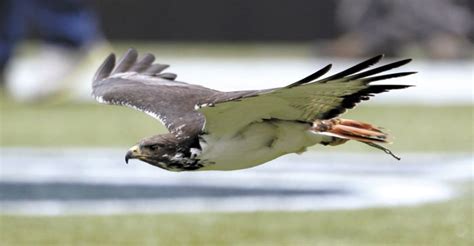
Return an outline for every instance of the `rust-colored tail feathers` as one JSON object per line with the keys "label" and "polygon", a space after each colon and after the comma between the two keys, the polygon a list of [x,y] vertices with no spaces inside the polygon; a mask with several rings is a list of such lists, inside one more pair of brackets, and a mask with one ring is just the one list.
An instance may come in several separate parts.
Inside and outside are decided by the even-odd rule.
{"label": "rust-colored tail feathers", "polygon": [[384,144],[389,143],[388,134],[382,131],[381,129],[370,124],[354,120],[345,119],[341,119],[320,120],[315,121],[311,130],[319,134],[324,135],[331,136],[335,138],[333,144],[331,142],[328,144],[336,145],[344,142],[348,140],[355,140],[369,145],[370,146],[380,149],[394,157],[395,159],[400,160],[400,158],[395,155],[388,149],[384,147],[379,145],[379,143]]}

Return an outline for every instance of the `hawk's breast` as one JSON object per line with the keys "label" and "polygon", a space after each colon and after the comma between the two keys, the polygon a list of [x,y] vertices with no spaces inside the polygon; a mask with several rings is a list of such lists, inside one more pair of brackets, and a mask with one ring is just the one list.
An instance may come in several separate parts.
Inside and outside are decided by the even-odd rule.
{"label": "hawk's breast", "polygon": [[201,170],[232,170],[248,168],[262,164],[283,155],[290,153],[299,153],[304,151],[307,147],[315,144],[321,141],[321,137],[308,131],[309,125],[302,123],[291,121],[269,120],[265,120],[260,122],[256,122],[249,125],[240,130],[237,134],[222,136],[218,138],[211,133],[201,136],[200,142],[202,149],[201,154],[197,157],[204,166]]}

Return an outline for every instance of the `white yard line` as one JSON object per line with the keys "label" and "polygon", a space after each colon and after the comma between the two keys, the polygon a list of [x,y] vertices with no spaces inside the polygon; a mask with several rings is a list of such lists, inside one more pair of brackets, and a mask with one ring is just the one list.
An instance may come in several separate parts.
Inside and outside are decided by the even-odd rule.
{"label": "white yard line", "polygon": [[[1,162],[0,185],[19,184],[28,187],[41,187],[46,184],[71,185],[71,192],[75,192],[74,185],[81,185],[83,193],[78,194],[71,199],[66,199],[49,194],[49,197],[29,199],[28,195],[16,194],[3,190],[0,212],[11,214],[56,215],[67,214],[96,214],[223,211],[310,210],[351,209],[381,206],[392,206],[411,205],[448,199],[457,193],[450,185],[450,181],[473,179],[472,164],[472,154],[445,155],[433,154],[404,154],[402,162],[397,162],[382,154],[349,154],[337,153],[323,154],[307,153],[303,155],[289,155],[262,166],[251,169],[229,172],[210,172],[176,173],[168,172],[137,161],[127,165],[123,164],[122,150],[112,149],[56,149],[0,148]],[[106,199],[88,198],[87,192],[99,192],[101,189],[110,189]],[[121,191],[125,192],[131,185],[135,187],[133,200],[121,198]],[[153,190],[156,194],[146,196],[140,193],[143,189]],[[181,195],[173,195],[173,189],[178,189]],[[8,199],[8,197],[23,197],[20,199]],[[161,190],[167,190],[165,195]]]}

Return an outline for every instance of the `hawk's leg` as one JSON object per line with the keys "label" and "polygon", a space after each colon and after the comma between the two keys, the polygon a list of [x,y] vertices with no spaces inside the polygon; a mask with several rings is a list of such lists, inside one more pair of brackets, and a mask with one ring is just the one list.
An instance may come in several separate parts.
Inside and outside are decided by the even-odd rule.
{"label": "hawk's leg", "polygon": [[370,124],[353,120],[334,118],[336,119],[322,120],[316,120],[313,124],[311,130],[315,132],[330,136],[347,140],[356,140],[362,142],[388,143],[388,134],[384,133],[381,129]]}
{"label": "hawk's leg", "polygon": [[322,120],[316,120],[310,130],[316,133],[330,137],[331,137],[329,141],[320,142],[324,145],[331,145],[331,146],[343,144],[349,140],[355,140],[369,145],[382,150],[388,154],[399,160],[400,158],[394,155],[391,151],[377,144],[382,143],[382,144],[389,143],[388,134],[384,132],[379,128],[370,124],[354,120],[334,118],[336,119]]}

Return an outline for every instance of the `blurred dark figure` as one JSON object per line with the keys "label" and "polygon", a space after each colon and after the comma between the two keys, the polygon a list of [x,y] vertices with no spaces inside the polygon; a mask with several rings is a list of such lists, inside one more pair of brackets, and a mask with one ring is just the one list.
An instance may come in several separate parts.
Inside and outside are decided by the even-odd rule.
{"label": "blurred dark figure", "polygon": [[469,37],[473,32],[472,12],[469,8],[469,0],[365,0],[340,0],[337,12],[337,21],[345,33],[329,45],[326,52],[339,56],[366,56],[381,53],[393,56],[397,56],[402,52],[414,47],[420,49],[426,55],[433,58],[465,58],[470,56],[472,47]]}
{"label": "blurred dark figure", "polygon": [[57,92],[60,88],[59,82],[51,82],[60,80],[62,76],[75,66],[85,50],[103,39],[99,27],[97,18],[89,3],[84,0],[1,0],[0,5],[0,79],[4,85],[9,78],[5,78],[5,70],[7,63],[14,53],[15,46],[25,38],[34,33],[43,43],[39,52],[36,56],[36,61],[26,61],[33,70],[28,72],[35,75],[26,80],[24,76],[13,74],[13,81],[7,81],[10,92],[19,100],[34,100]]}

